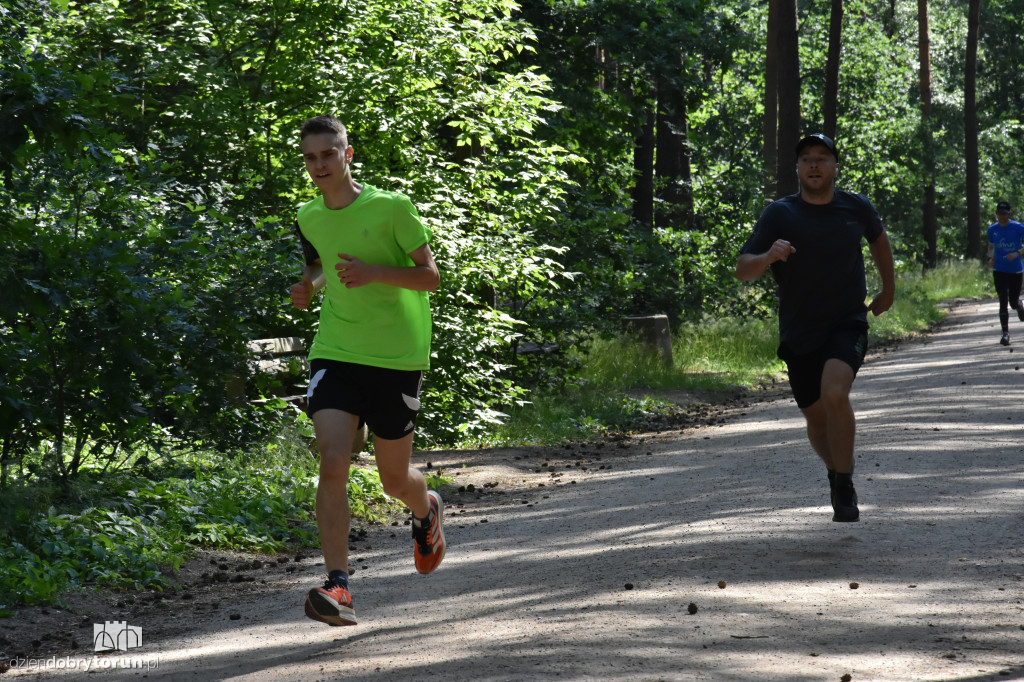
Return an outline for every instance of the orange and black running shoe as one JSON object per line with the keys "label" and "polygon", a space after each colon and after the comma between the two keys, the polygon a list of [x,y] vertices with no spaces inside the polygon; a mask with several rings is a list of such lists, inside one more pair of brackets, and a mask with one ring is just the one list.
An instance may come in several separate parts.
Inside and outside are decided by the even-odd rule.
{"label": "orange and black running shoe", "polygon": [[421,523],[420,519],[413,518],[412,528],[414,541],[414,551],[416,570],[422,574],[428,574],[435,570],[445,556],[446,544],[443,529],[443,503],[439,494],[435,491],[428,491],[430,510],[426,523]]}
{"label": "orange and black running shoe", "polygon": [[307,617],[334,626],[347,626],[356,625],[357,621],[350,593],[346,588],[327,580],[323,587],[311,589],[307,594],[305,602],[305,613]]}

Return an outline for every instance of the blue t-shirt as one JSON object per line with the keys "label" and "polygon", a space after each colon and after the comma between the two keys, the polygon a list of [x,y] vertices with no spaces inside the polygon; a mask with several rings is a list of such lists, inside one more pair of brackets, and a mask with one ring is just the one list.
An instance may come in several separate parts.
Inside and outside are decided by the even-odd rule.
{"label": "blue t-shirt", "polygon": [[1006,259],[1007,254],[1021,250],[1024,246],[1024,225],[1015,221],[1009,221],[1007,225],[1003,226],[998,223],[993,224],[988,227],[988,241],[994,245],[994,263],[993,270],[1013,274],[1024,272],[1024,263],[1019,256],[1011,260]]}

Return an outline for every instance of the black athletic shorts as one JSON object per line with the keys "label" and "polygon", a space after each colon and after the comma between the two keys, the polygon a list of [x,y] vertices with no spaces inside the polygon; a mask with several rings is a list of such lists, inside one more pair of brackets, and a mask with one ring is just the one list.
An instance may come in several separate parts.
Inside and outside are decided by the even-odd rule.
{"label": "black athletic shorts", "polygon": [[821,397],[821,381],[826,361],[833,358],[843,361],[852,368],[855,376],[863,363],[867,348],[867,331],[860,326],[848,327],[834,329],[819,348],[807,354],[794,354],[783,345],[778,348],[778,356],[787,363],[790,385],[798,407],[804,409],[814,404]]}
{"label": "black athletic shorts", "polygon": [[309,416],[322,409],[337,409],[359,417],[361,424],[365,422],[376,437],[388,440],[400,439],[414,430],[420,403],[419,396],[423,375],[423,371],[397,370],[323,359],[315,359],[310,362],[310,380],[307,396]]}

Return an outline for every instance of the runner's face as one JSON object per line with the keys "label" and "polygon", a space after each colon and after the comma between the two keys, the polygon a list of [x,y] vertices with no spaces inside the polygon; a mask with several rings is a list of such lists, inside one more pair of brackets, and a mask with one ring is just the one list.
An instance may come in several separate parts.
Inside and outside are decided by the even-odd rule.
{"label": "runner's face", "polygon": [[342,137],[333,133],[310,134],[302,140],[301,145],[302,154],[306,169],[313,181],[321,191],[340,186],[349,174],[353,150]]}
{"label": "runner's face", "polygon": [[833,156],[824,145],[813,145],[804,149],[797,160],[797,172],[802,189],[813,192],[831,188],[838,173],[838,164]]}

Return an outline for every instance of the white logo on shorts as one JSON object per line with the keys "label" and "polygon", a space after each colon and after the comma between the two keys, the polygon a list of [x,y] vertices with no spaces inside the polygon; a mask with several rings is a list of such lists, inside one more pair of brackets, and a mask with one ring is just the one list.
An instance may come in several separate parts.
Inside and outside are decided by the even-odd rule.
{"label": "white logo on shorts", "polygon": [[407,407],[414,411],[418,411],[421,405],[421,401],[417,398],[409,396],[403,393],[402,397]]}
{"label": "white logo on shorts", "polygon": [[326,369],[320,369],[313,377],[310,382],[307,394],[307,400],[311,399],[315,390],[316,386],[326,373]]}

